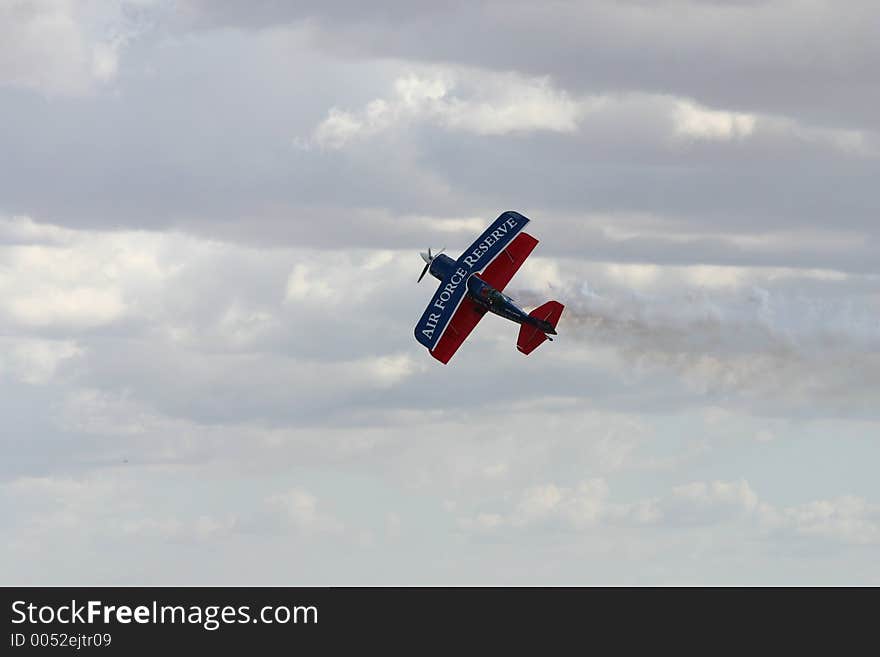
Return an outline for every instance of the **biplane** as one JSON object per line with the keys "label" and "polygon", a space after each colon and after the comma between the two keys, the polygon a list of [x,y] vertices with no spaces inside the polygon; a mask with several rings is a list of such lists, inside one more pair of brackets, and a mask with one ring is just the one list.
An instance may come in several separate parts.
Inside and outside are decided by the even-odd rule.
{"label": "biplane", "polygon": [[527,313],[502,291],[538,243],[537,239],[522,231],[530,219],[514,211],[503,212],[456,261],[441,252],[433,253],[429,250],[421,255],[426,264],[418,280],[422,280],[428,271],[441,283],[415,328],[415,337],[439,362],[447,363],[486,313],[490,312],[520,324],[517,348],[523,354],[529,354],[552,335],[556,335],[556,327],[565,306],[554,299]]}

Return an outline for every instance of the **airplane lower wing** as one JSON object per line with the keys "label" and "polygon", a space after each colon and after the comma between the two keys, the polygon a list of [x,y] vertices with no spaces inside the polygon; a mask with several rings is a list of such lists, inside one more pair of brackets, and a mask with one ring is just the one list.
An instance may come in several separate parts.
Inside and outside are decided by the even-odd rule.
{"label": "airplane lower wing", "polygon": [[470,298],[466,296],[462,301],[433,350],[430,351],[431,355],[444,364],[448,362],[487,311],[478,305]]}
{"label": "airplane lower wing", "polygon": [[483,280],[497,290],[502,291],[524,262],[538,243],[538,240],[527,233],[522,232],[493,260],[478,277]]}

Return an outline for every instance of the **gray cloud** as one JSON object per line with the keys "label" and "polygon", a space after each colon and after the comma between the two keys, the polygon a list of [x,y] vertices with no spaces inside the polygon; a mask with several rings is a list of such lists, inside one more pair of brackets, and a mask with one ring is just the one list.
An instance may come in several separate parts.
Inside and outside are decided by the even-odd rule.
{"label": "gray cloud", "polygon": [[[840,11],[829,3],[748,2],[498,3],[261,3],[136,0],[106,3],[20,3],[0,11],[0,356],[2,574],[9,583],[649,583],[876,582],[878,407],[880,396],[876,192],[880,148],[876,119],[876,9],[864,2]],[[524,211],[541,243],[510,288],[526,306],[556,297],[566,304],[558,339],[525,359],[515,350],[516,326],[487,317],[447,367],[436,364],[412,338],[412,326],[427,300],[431,284],[416,285],[420,248],[445,246],[455,256],[499,211]]]}
{"label": "gray cloud", "polygon": [[830,2],[813,3],[808,7],[785,1],[719,3],[684,0],[661,3],[623,2],[558,2],[547,8],[524,2],[457,3],[444,9],[444,20],[438,20],[434,3],[379,3],[366,12],[351,2],[278,4],[191,0],[183,5],[197,25],[257,28],[302,23],[316,25],[315,42],[352,56],[379,56],[462,63],[502,70],[515,69],[538,75],[552,75],[568,88],[620,91],[647,90],[695,97],[705,103],[744,110],[761,110],[814,119],[827,126],[842,123],[877,127],[874,114],[867,110],[877,103],[876,85],[871,84],[871,73],[880,55],[870,27],[876,15],[872,2],[853,3],[842,13]]}

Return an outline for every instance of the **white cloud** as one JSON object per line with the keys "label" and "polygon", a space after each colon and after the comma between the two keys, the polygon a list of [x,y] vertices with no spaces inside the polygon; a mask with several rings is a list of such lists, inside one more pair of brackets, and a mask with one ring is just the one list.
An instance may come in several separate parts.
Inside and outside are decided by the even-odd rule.
{"label": "white cloud", "polygon": [[673,489],[673,498],[701,508],[719,505],[728,505],[750,511],[756,507],[758,500],[757,496],[745,480],[734,482],[716,481],[710,482],[696,482],[680,486]]}
{"label": "white cloud", "polygon": [[289,275],[287,282],[286,293],[288,301],[309,301],[313,303],[325,303],[329,301],[337,301],[342,291],[333,289],[326,280],[325,272],[317,268],[313,268],[303,263],[297,263]]}
{"label": "white cloud", "polygon": [[850,155],[875,158],[880,154],[880,144],[877,139],[876,133],[872,134],[861,130],[849,129],[815,127],[784,118],[771,118],[766,121],[768,127],[776,133],[785,136],[789,136],[800,141],[826,147]]}
{"label": "white cloud", "polygon": [[57,324],[69,324],[81,327],[101,326],[121,317],[125,309],[120,290],[112,287],[101,289],[86,287],[76,287],[65,289],[45,287],[30,290],[27,296],[21,295],[7,300],[7,309],[14,320],[28,326],[41,327]]}
{"label": "white cloud", "polygon": [[675,136],[682,139],[713,141],[737,141],[756,136],[756,131],[761,131],[766,138],[792,140],[826,147],[846,154],[871,157],[878,155],[876,145],[864,131],[811,126],[789,117],[767,114],[735,112],[708,108],[686,99],[674,100],[672,115]]}
{"label": "white cloud", "polygon": [[459,518],[459,526],[462,530],[479,534],[518,531],[550,532],[569,531],[592,533],[600,528],[662,526],[675,528],[680,532],[698,532],[705,528],[735,527],[739,533],[780,543],[802,538],[820,538],[836,545],[874,545],[880,543],[880,506],[855,496],[844,496],[830,500],[819,500],[791,506],[776,506],[762,500],[747,481],[700,481],[676,486],[663,498],[648,498],[622,503],[612,500],[608,484],[602,479],[592,479],[570,487],[547,484],[527,487],[511,498],[509,510],[480,511]]}
{"label": "white cloud", "polygon": [[753,114],[732,112],[708,109],[688,100],[678,100],[675,105],[673,115],[676,135],[689,138],[726,141],[748,137],[754,130],[758,118]]}
{"label": "white cloud", "polygon": [[95,78],[103,82],[111,80],[115,77],[118,71],[119,64],[118,57],[118,48],[111,44],[103,43],[99,43],[94,46],[92,52],[92,73]]}
{"label": "white cloud", "polygon": [[112,436],[124,439],[127,436],[153,435],[158,439],[150,446],[156,450],[151,456],[182,458],[189,452],[190,443],[181,440],[176,449],[163,453],[163,443],[167,444],[169,439],[159,440],[163,435],[168,437],[180,434],[192,434],[187,428],[166,418],[162,418],[143,404],[131,399],[131,394],[124,392],[111,393],[89,388],[79,388],[69,392],[64,399],[58,421],[66,430],[101,436]]}
{"label": "white cloud", "polygon": [[590,102],[573,100],[565,92],[555,89],[547,78],[528,78],[511,74],[484,79],[478,75],[459,74],[460,81],[451,73],[421,76],[414,73],[394,81],[392,97],[375,99],[357,113],[333,108],[315,130],[314,139],[321,146],[327,148],[341,148],[353,139],[369,137],[392,127],[419,121],[431,122],[447,129],[483,135],[502,135],[511,133],[536,131],[573,132],[582,116],[589,110]]}
{"label": "white cloud", "polygon": [[168,515],[158,518],[150,516],[126,519],[122,521],[119,528],[124,536],[139,540],[149,539],[167,542],[196,542],[221,540],[235,531],[239,520],[232,513],[222,517],[202,514],[195,518],[183,518],[172,515]]}
{"label": "white cloud", "polygon": [[513,509],[507,514],[481,512],[472,517],[465,517],[460,520],[460,525],[465,529],[473,529],[479,531],[493,531],[509,528],[520,530],[546,526],[561,529],[584,529],[599,522],[607,511],[608,486],[604,479],[598,478],[583,481],[572,487],[562,487],[551,483],[533,486],[522,491]]}
{"label": "white cloud", "polygon": [[76,231],[52,224],[36,222],[31,217],[20,215],[9,218],[0,216],[0,247],[12,244],[67,244],[72,242],[77,235]]}
{"label": "white cloud", "polygon": [[[336,108],[331,108],[327,118],[316,128],[314,138],[319,145],[329,148],[340,148],[353,138],[364,131],[365,127],[364,121],[347,112],[342,111]],[[368,133],[376,132],[377,126],[368,126]]]}
{"label": "white cloud", "polygon": [[[436,69],[419,74],[413,73],[395,80],[391,96],[372,100],[358,112],[332,107],[326,117],[313,131],[311,141],[323,148],[340,149],[350,143],[419,123],[433,124],[447,130],[487,136],[498,136],[529,132],[586,133],[591,121],[601,133],[609,129],[631,131],[630,122],[614,123],[619,114],[646,125],[639,130],[658,131],[653,136],[660,144],[669,137],[679,141],[734,142],[757,138],[819,145],[851,155],[874,156],[877,152],[876,144],[862,131],[811,126],[789,117],[755,112],[739,112],[704,106],[692,99],[653,93],[612,93],[576,96],[554,86],[548,77],[528,77],[512,73],[490,73],[474,69]],[[311,142],[298,137],[294,142],[308,149]],[[666,121],[655,122],[653,117],[658,114]]]}
{"label": "white cloud", "polygon": [[296,530],[305,534],[327,533],[338,534],[344,531],[344,524],[331,515],[319,510],[317,497],[304,489],[297,487],[271,496],[266,499],[266,504],[271,508],[279,509],[285,518]]}
{"label": "white cloud", "polygon": [[[0,4],[0,85],[24,86],[49,95],[79,95],[93,91],[95,85],[112,81],[119,72],[119,52],[146,27],[130,21],[125,9],[136,4],[134,0],[99,2],[89,2],[74,0],[11,0]],[[139,2],[141,15],[155,2]]]}
{"label": "white cloud", "polygon": [[426,369],[423,364],[417,363],[410,354],[404,354],[389,355],[363,361],[362,365],[381,386],[393,386]]}
{"label": "white cloud", "polygon": [[1,337],[0,342],[0,375],[6,370],[12,373],[13,378],[28,384],[37,385],[48,383],[52,380],[62,362],[82,355],[83,351],[74,340],[48,340],[28,338],[15,338]]}
{"label": "white cloud", "polygon": [[806,537],[815,537],[859,545],[880,545],[880,505],[868,503],[864,498],[853,496],[843,496],[835,499],[815,501],[799,506],[787,507],[769,515],[769,524],[784,530],[789,530]]}
{"label": "white cloud", "polygon": [[120,319],[128,311],[126,297],[131,297],[145,284],[149,284],[164,275],[155,261],[158,238],[141,233],[102,234],[71,231],[26,220],[16,220],[0,225],[7,239],[0,243],[0,316],[13,323],[32,328],[63,326],[83,328],[101,326]]}
{"label": "white cloud", "polygon": [[673,523],[698,524],[711,524],[727,519],[733,519],[750,514],[757,509],[759,502],[757,495],[745,480],[732,482],[720,481],[690,483],[673,488],[671,497],[663,503],[663,517]]}
{"label": "white cloud", "polygon": [[0,83],[26,86],[53,92],[74,93],[83,91],[89,83],[87,40],[76,17],[74,3],[62,0],[38,0],[34,2],[5,2],[0,8]]}

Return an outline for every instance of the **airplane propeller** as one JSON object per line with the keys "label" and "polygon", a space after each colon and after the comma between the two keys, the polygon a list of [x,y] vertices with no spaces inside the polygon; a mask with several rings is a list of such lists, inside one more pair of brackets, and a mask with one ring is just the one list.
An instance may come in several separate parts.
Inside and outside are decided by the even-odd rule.
{"label": "airplane propeller", "polygon": [[433,260],[442,253],[445,249],[445,247],[443,248],[435,254],[432,254],[430,247],[429,247],[426,254],[425,252],[419,252],[426,264],[419,277],[417,282],[420,282],[428,271]]}

